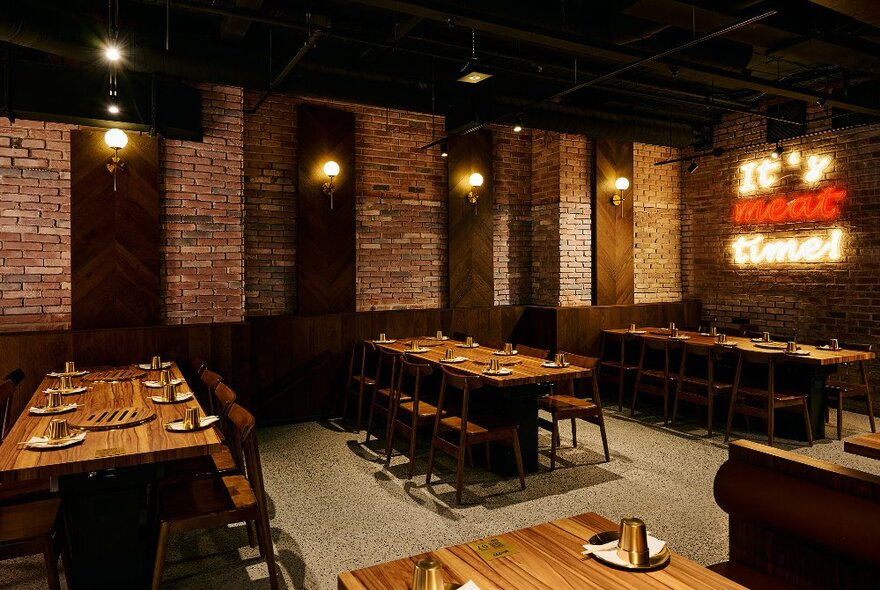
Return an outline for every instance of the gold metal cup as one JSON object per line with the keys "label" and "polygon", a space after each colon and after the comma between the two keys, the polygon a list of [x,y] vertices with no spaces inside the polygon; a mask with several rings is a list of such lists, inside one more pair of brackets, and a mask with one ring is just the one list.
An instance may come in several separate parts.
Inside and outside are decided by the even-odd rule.
{"label": "gold metal cup", "polygon": [[474,342],[472,336],[467,336],[465,341],[465,345],[468,347],[473,347]]}
{"label": "gold metal cup", "polygon": [[446,349],[445,355],[445,359],[447,360],[451,360],[455,357],[453,355],[453,351],[450,347],[449,349]]}
{"label": "gold metal cup", "polygon": [[709,331],[710,336],[716,336],[717,334],[717,328],[713,326],[713,327],[710,328],[710,333]]}
{"label": "gold metal cup", "polygon": [[413,340],[411,344],[411,349],[412,351],[416,351],[419,350],[420,347],[419,342],[418,340]]}
{"label": "gold metal cup", "polygon": [[647,539],[647,532],[644,522],[640,519],[632,517],[622,519],[620,524],[617,554],[623,560],[633,565],[640,566],[648,565],[650,561],[650,557]]}
{"label": "gold metal cup", "polygon": [[635,323],[631,323],[629,326],[629,332],[635,332],[636,330],[636,325]]}
{"label": "gold metal cup", "polygon": [[74,388],[73,381],[72,377],[68,375],[64,375],[60,377],[59,389],[64,390],[70,390]]}
{"label": "gold metal cup", "polygon": [[62,418],[55,418],[50,421],[48,429],[46,433],[47,437],[51,440],[58,440],[66,438],[70,436],[69,426],[67,420]]}
{"label": "gold metal cup", "polygon": [[386,334],[387,333],[380,333],[379,337],[379,341],[382,342],[383,342],[387,341]]}
{"label": "gold metal cup", "polygon": [[200,424],[200,412],[198,407],[187,407],[185,413],[182,425],[184,429],[191,430],[197,428]]}
{"label": "gold metal cup", "polygon": [[674,330],[676,327],[674,322],[669,322],[668,328],[670,332]]}
{"label": "gold metal cup", "polygon": [[170,371],[166,369],[160,370],[159,380],[159,384],[163,385],[171,383]]}
{"label": "gold metal cup", "polygon": [[76,370],[74,361],[66,361],[65,363],[64,372],[67,373],[74,373]]}
{"label": "gold metal cup", "polygon": [[161,357],[158,355],[154,355],[151,359],[151,368],[154,369],[161,369],[162,365]]}
{"label": "gold metal cup", "polygon": [[791,341],[787,342],[787,349],[786,347],[787,352],[791,353],[795,353],[797,350],[797,345],[795,341]]}
{"label": "gold metal cup", "polygon": [[52,391],[47,394],[47,408],[60,408],[63,404],[63,396],[62,392],[58,391]]}
{"label": "gold metal cup", "polygon": [[716,337],[719,344],[723,344],[727,342],[726,341],[727,335],[723,333],[718,333]]}
{"label": "gold metal cup", "polygon": [[512,344],[513,343],[505,343],[504,346],[503,350],[504,354],[508,355],[512,354],[513,349]]}
{"label": "gold metal cup", "polygon": [[833,350],[840,350],[839,340],[835,338],[831,338],[833,339],[830,339],[829,347]]}
{"label": "gold metal cup", "polygon": [[169,383],[163,385],[162,392],[162,397],[164,401],[168,402],[172,402],[176,401],[176,387]]}
{"label": "gold metal cup", "polygon": [[443,338],[443,334],[442,330],[437,330],[435,338],[438,340],[442,340]]}
{"label": "gold metal cup", "polygon": [[762,332],[762,338],[763,342],[770,342],[771,340],[770,336],[770,332]]}
{"label": "gold metal cup", "polygon": [[493,372],[499,372],[500,368],[500,361],[496,358],[491,358],[490,361],[489,366],[489,370]]}
{"label": "gold metal cup", "polygon": [[430,558],[426,558],[418,561],[415,566],[412,590],[444,590],[445,586],[440,563],[436,559]]}
{"label": "gold metal cup", "polygon": [[562,353],[557,353],[555,356],[555,364],[558,366],[564,366],[565,362],[564,354]]}
{"label": "gold metal cup", "polygon": [[671,337],[675,337],[675,338],[679,337],[679,329],[673,327],[670,331],[670,333]]}

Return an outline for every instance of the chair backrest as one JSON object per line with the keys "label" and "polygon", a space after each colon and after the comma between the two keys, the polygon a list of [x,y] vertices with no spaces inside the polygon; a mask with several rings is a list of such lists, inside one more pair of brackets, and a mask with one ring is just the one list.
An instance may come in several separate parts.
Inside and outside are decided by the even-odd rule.
{"label": "chair backrest", "polygon": [[230,439],[231,450],[234,456],[242,456],[244,460],[244,466],[241,470],[248,480],[260,505],[261,509],[265,510],[265,491],[255,427],[255,419],[253,415],[236,403],[233,403],[229,409],[228,416],[233,435]]}
{"label": "chair backrest", "polygon": [[452,339],[454,340],[461,341],[465,341],[466,339],[469,335],[459,331],[454,331],[452,334]]}
{"label": "chair backrest", "polygon": [[213,394],[217,386],[223,381],[223,377],[217,373],[214,372],[209,369],[205,368],[200,376],[201,380],[208,389],[209,393]]}
{"label": "chair backrest", "polygon": [[198,357],[194,357],[190,360],[190,364],[192,368],[200,378],[202,374],[207,367],[207,363],[202,359]]}
{"label": "chair backrest", "polygon": [[487,338],[480,340],[474,339],[482,346],[492,349],[499,350],[503,348],[504,343],[498,340],[497,340]]}
{"label": "chair backrest", "polygon": [[10,372],[0,380],[8,380],[12,382],[16,388],[25,379],[25,374],[21,368],[16,368]]}
{"label": "chair backrest", "polygon": [[479,389],[484,385],[481,377],[460,371],[453,368],[443,366],[442,368],[445,385],[461,391],[471,391]]}
{"label": "chair backrest", "polygon": [[[380,347],[377,347],[378,355],[378,359],[376,364],[375,381],[378,388],[386,384],[393,388],[399,361],[403,354],[400,352]],[[384,381],[385,375],[387,375],[387,381]]]}
{"label": "chair backrest", "polygon": [[230,407],[233,403],[236,403],[237,397],[234,391],[229,386],[220,381],[214,389],[214,395],[219,403],[219,410],[221,414],[227,414]]}
{"label": "chair backrest", "polygon": [[0,441],[4,440],[7,433],[11,425],[11,412],[14,394],[16,390],[16,385],[12,380],[6,379],[0,382]]}
{"label": "chair backrest", "polygon": [[542,359],[546,359],[549,355],[549,350],[543,349],[534,348],[526,345],[518,344],[515,348],[518,352],[518,354],[531,357]]}
{"label": "chair backrest", "polygon": [[404,353],[401,359],[401,370],[412,377],[424,377],[432,374],[433,370],[432,366],[416,355],[408,354]]}
{"label": "chair backrest", "polygon": [[[585,356],[561,350],[557,351],[565,356],[565,360],[574,366],[589,369],[594,372],[588,376],[577,380],[573,387],[575,396],[579,393],[584,394],[588,392],[584,388],[585,382],[588,380],[592,381],[593,389],[588,393],[594,397],[594,402],[601,408],[601,400],[598,394],[597,384],[595,380],[595,373],[599,360],[598,358]],[[581,388],[580,390],[575,388]]]}

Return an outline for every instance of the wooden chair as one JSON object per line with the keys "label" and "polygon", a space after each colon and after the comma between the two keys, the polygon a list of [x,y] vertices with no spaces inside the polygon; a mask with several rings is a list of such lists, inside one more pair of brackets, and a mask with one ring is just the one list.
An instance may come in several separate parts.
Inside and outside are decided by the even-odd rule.
{"label": "wooden chair", "polygon": [[[734,413],[759,417],[766,421],[768,433],[768,445],[773,446],[775,410],[790,407],[801,407],[810,447],[813,445],[813,438],[806,393],[778,391],[775,384],[776,366],[785,362],[782,354],[745,351],[740,351],[732,391],[725,438],[725,443],[729,440]],[[744,366],[755,368],[766,367],[766,387],[744,386],[740,384]],[[763,407],[756,407],[745,402],[751,401],[760,403]],[[741,397],[743,402],[738,402]]]}
{"label": "wooden chair", "polygon": [[[631,407],[631,416],[634,415],[639,392],[642,392],[663,397],[663,412],[664,424],[668,422],[668,409],[669,391],[672,380],[672,375],[679,371],[678,367],[672,368],[673,363],[672,354],[673,348],[678,348],[678,342],[667,338],[643,338]],[[657,362],[658,357],[662,362]],[[647,359],[650,364],[645,364]]]}
{"label": "wooden chair", "polygon": [[[431,366],[413,355],[404,354],[400,360],[394,403],[391,411],[390,430],[387,437],[386,456],[386,465],[390,464],[394,434],[399,431],[409,439],[409,465],[408,478],[412,480],[414,468],[414,458],[419,427],[433,423],[437,413],[437,407],[425,401],[422,395],[422,379],[431,375],[433,371]],[[406,376],[412,380],[412,392],[410,401],[401,401],[405,385]],[[399,419],[400,414],[403,419]]]}
{"label": "wooden chair", "polygon": [[549,355],[550,350],[536,348],[521,344],[519,344],[513,348],[517,351],[519,355],[527,356],[537,358],[542,360],[546,360]]}
{"label": "wooden chair", "polygon": [[16,384],[10,379],[0,380],[0,442],[4,439],[12,425],[12,406],[14,402],[14,395],[16,391]]}
{"label": "wooden chair", "polygon": [[627,344],[633,341],[633,335],[601,330],[599,363],[597,369],[597,377],[618,387],[618,398],[619,412],[623,409],[624,391],[628,374],[638,371],[638,364],[629,362],[627,356]]}
{"label": "wooden chair", "polygon": [[454,331],[452,334],[452,339],[457,341],[464,342],[469,335],[459,331]]}
{"label": "wooden chair", "polygon": [[[50,495],[50,481],[46,478],[39,479],[25,480],[14,482],[0,483],[0,505],[21,502],[26,500],[43,499]],[[16,382],[9,379],[0,380],[0,410],[11,406],[16,388]],[[0,444],[5,438],[11,425],[11,411],[10,414],[10,425],[0,429]]]}
{"label": "wooden chair", "polygon": [[269,571],[270,585],[273,590],[278,588],[274,549],[268,517],[261,465],[255,429],[255,418],[240,406],[234,403],[229,411],[229,419],[235,432],[231,444],[240,448],[245,460],[245,474],[182,481],[160,488],[159,499],[159,511],[160,527],[152,584],[154,590],[160,587],[163,575],[166,546],[169,535],[180,532],[219,527],[241,522],[255,521],[261,554],[265,557]]}
{"label": "wooden chair", "polygon": [[[511,445],[513,449],[522,491],[525,489],[525,479],[518,437],[518,426],[492,417],[479,417],[474,421],[469,414],[470,392],[483,387],[482,378],[442,367],[443,375],[429,454],[426,478],[426,483],[431,484],[435,451],[439,449],[457,458],[456,483],[456,504],[460,504],[466,451],[471,445],[485,443],[486,468],[491,469],[489,442],[495,441]],[[443,413],[449,388],[461,391],[461,409],[459,416]],[[441,436],[443,428],[454,434],[455,438],[448,439]]]}
{"label": "wooden chair", "polygon": [[355,432],[359,433],[361,429],[361,422],[363,411],[363,403],[365,394],[375,388],[375,380],[369,376],[368,358],[375,355],[376,347],[371,341],[365,341],[354,342],[350,359],[348,377],[344,397],[342,415],[343,419],[347,416],[348,402],[353,393],[357,398],[357,408]]}
{"label": "wooden chair", "polygon": [[482,340],[475,338],[475,340],[479,343],[481,347],[485,347],[490,350],[500,350],[504,348],[504,343],[499,340],[496,340],[488,338]]}
{"label": "wooden chair", "polygon": [[57,561],[59,556],[58,545],[60,536],[56,531],[56,526],[59,522],[59,516],[61,500],[57,496],[41,500],[0,505],[0,560],[4,560],[43,553],[47,576],[47,582],[49,590],[61,590]]}
{"label": "wooden chair", "polygon": [[212,414],[217,414],[217,409],[215,406],[215,397],[214,392],[218,384],[223,381],[223,377],[217,373],[216,373],[205,367],[199,376],[201,381],[207,392],[207,410]]}
{"label": "wooden chair", "polygon": [[714,401],[716,396],[720,394],[728,394],[734,385],[717,379],[718,359],[723,353],[712,345],[691,343],[686,342],[683,347],[679,373],[676,379],[675,399],[673,408],[671,424],[675,425],[680,401],[690,402],[707,407],[707,426],[708,436],[712,437],[713,427]]}
{"label": "wooden chair", "polygon": [[[835,374],[829,381],[824,390],[826,401],[826,411],[825,422],[829,421],[828,408],[832,402],[837,406],[837,439],[842,440],[843,412],[844,400],[850,398],[864,398],[870,423],[871,432],[876,432],[871,389],[867,374],[866,361],[858,361],[859,380],[855,381],[847,378],[847,374]],[[866,352],[871,352],[872,344],[850,344],[840,344],[841,348]],[[817,346],[828,345],[829,340],[818,341]],[[850,367],[853,363],[843,363],[844,368]]]}
{"label": "wooden chair", "polygon": [[[584,379],[562,382],[557,393],[537,398],[539,409],[550,412],[552,421],[548,424],[544,419],[539,419],[539,426],[551,431],[551,471],[555,469],[556,454],[559,443],[559,434],[558,421],[570,419],[571,423],[573,447],[577,447],[577,437],[576,420],[581,419],[599,426],[606,463],[610,458],[597,378],[595,371],[598,359],[561,351],[572,365],[592,370],[590,375]],[[585,380],[589,380],[591,388],[592,401],[585,400],[586,392],[577,390],[576,386],[583,386]]]}
{"label": "wooden chair", "polygon": [[[379,354],[374,381],[373,393],[367,422],[365,443],[369,441],[372,430],[374,414],[378,413],[386,417],[386,428],[385,433],[387,438],[389,433],[391,413],[390,412],[396,384],[396,377],[400,358],[403,353],[377,348]],[[411,401],[408,395],[402,395],[399,401]],[[382,377],[387,374],[387,378]]]}

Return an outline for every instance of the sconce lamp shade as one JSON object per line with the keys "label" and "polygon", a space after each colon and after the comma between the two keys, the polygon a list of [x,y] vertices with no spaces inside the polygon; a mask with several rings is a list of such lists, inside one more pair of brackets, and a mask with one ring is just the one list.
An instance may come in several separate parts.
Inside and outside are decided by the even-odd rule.
{"label": "sconce lamp shade", "polygon": [[338,175],[340,171],[340,166],[334,161],[330,160],[325,163],[323,169],[324,173],[329,177],[334,177]]}
{"label": "sconce lamp shade", "polygon": [[128,139],[126,133],[120,129],[114,128],[107,131],[104,136],[104,139],[107,146],[113,149],[122,149],[127,145]]}
{"label": "sconce lamp shade", "polygon": [[481,187],[483,184],[483,176],[478,173],[471,173],[469,180],[471,187]]}
{"label": "sconce lamp shade", "polygon": [[630,181],[625,177],[618,177],[615,182],[615,188],[620,191],[623,191],[628,189],[630,185]]}

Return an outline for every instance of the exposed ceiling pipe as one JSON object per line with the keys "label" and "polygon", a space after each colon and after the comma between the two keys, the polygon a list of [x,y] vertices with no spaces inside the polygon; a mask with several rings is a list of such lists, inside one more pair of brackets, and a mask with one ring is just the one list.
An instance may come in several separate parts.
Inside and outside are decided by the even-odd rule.
{"label": "exposed ceiling pipe", "polygon": [[293,57],[279,74],[272,82],[266,91],[256,102],[251,108],[245,110],[246,114],[255,114],[262,104],[279,86],[287,77],[294,68],[305,56],[323,34],[322,30],[316,30]]}

